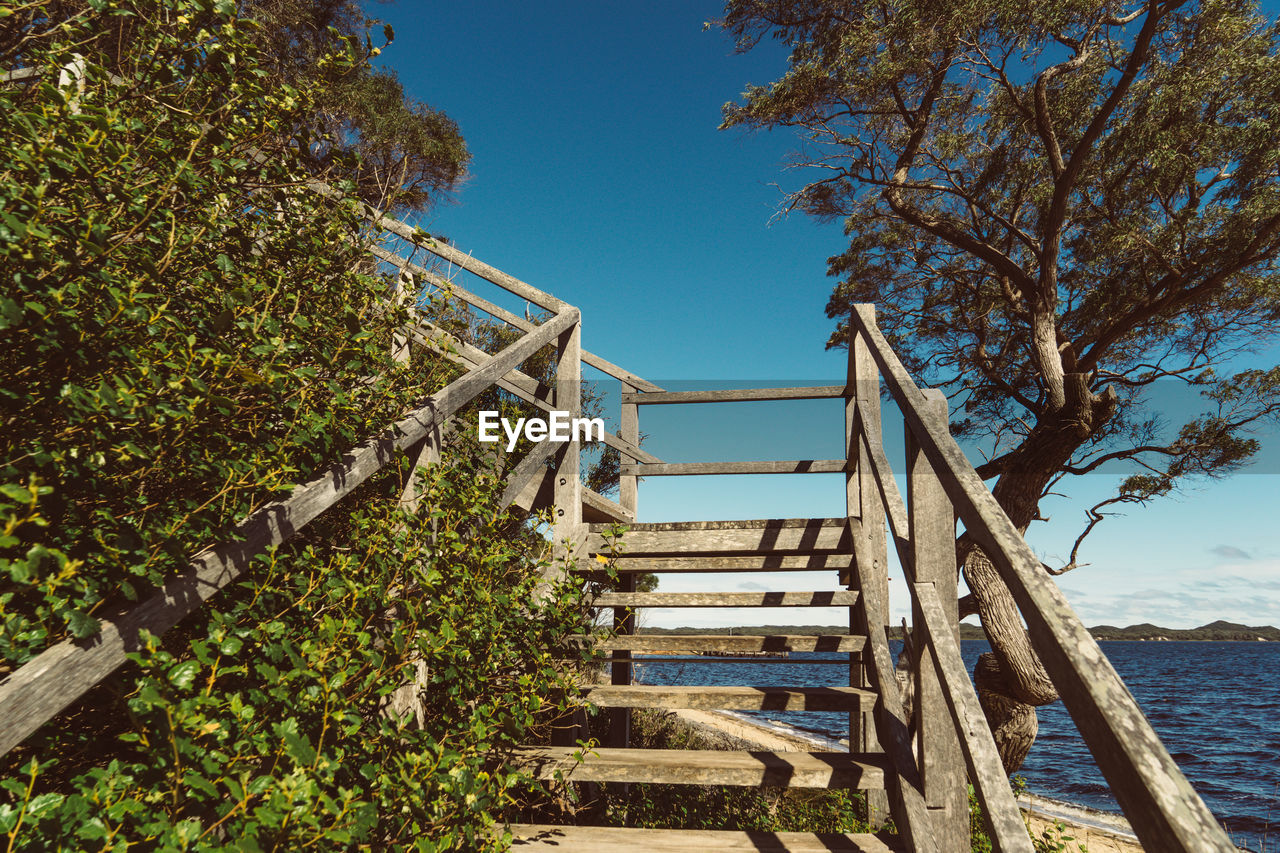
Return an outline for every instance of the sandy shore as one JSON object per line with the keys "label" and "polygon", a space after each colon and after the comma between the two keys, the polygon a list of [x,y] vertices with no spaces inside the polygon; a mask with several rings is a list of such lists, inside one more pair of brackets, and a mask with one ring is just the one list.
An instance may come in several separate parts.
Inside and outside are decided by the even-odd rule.
{"label": "sandy shore", "polygon": [[[1081,845],[1090,853],[1142,853],[1142,849],[1123,817],[1067,803],[1026,795],[1018,799],[1030,831],[1037,838],[1047,831],[1051,839],[1064,841],[1070,835],[1074,840],[1065,847],[1066,853],[1079,853]],[[672,713],[692,726],[711,735],[728,738],[773,751],[843,751],[847,749],[847,741],[839,741],[800,731],[781,723],[762,721],[731,712],[717,711],[679,710]],[[1056,827],[1059,822],[1063,827],[1060,836]]]}

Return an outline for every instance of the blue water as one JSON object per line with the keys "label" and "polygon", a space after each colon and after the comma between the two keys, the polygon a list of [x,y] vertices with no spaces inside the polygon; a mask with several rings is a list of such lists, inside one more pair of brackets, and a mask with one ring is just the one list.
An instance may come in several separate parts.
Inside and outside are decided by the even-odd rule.
{"label": "blue water", "polygon": [[[1262,853],[1280,853],[1280,643],[1207,642],[1101,642],[1102,648],[1130,689],[1175,760],[1238,845]],[[1040,733],[1020,773],[1034,794],[1116,812],[1119,808],[1062,703],[1056,702],[1039,710]],[[746,684],[792,686],[847,685],[848,666],[821,664],[740,663],[693,657],[682,663],[637,663],[636,680],[653,684]],[[835,738],[848,737],[847,713],[764,712],[758,715]],[[989,649],[984,641],[964,641],[962,652],[970,672],[978,655]],[[830,655],[797,653],[797,659],[840,659]],[[895,658],[899,643],[892,643]]]}

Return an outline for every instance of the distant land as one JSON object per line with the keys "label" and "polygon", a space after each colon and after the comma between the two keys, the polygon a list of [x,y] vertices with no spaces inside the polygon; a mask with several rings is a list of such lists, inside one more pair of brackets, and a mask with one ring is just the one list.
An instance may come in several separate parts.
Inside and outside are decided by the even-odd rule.
{"label": "distant land", "polygon": [[[1100,640],[1144,641],[1280,641],[1280,628],[1269,626],[1252,627],[1241,624],[1219,620],[1194,629],[1172,629],[1144,623],[1121,628],[1109,625],[1099,625],[1089,629],[1094,638]],[[638,633],[655,635],[688,634],[809,635],[841,634],[848,631],[848,627],[809,625],[800,626],[780,625],[703,628],[639,628]],[[981,640],[986,638],[979,626],[966,623],[961,623],[961,640]],[[901,627],[889,627],[889,637],[895,639],[901,638]]]}

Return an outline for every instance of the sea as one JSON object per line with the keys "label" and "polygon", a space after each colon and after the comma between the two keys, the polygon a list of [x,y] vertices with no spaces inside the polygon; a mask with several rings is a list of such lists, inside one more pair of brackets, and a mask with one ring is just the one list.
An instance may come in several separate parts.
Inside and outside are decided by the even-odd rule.
{"label": "sea", "polygon": [[[1259,853],[1280,853],[1280,642],[1102,642],[1101,647],[1125,682],[1178,765],[1239,847]],[[1021,771],[1030,794],[1117,814],[1118,806],[1063,704],[1056,702],[1039,709],[1039,735]],[[636,681],[649,684],[817,686],[848,684],[847,657],[816,653],[792,653],[793,662],[744,662],[692,656],[673,663],[636,662]],[[848,737],[847,713],[766,711],[749,715],[835,740]],[[961,650],[970,673],[979,654],[990,650],[985,641],[963,641]],[[804,662],[818,660],[839,661],[847,666]],[[895,660],[901,643],[890,641]]]}

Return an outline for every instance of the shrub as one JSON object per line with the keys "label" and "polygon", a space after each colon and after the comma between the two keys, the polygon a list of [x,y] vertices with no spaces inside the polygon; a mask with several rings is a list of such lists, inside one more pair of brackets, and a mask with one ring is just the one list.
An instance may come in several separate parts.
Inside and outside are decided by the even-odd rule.
{"label": "shrub", "polygon": [[[257,67],[252,27],[227,0],[135,0],[70,4],[36,1],[7,16],[0,51],[5,63],[39,70],[36,82],[0,84],[0,275],[6,283],[0,302],[0,662],[10,672],[66,637],[91,638],[101,617],[145,598],[232,523],[314,473],[457,374],[439,361],[391,362],[392,335],[406,317],[386,302],[387,281],[365,264],[356,209],[310,191],[303,155],[315,144],[313,93],[271,81]],[[538,788],[501,765],[503,751],[564,710],[566,635],[584,631],[578,590],[558,584],[534,599],[546,567],[546,542],[525,524],[497,510],[499,476],[464,436],[446,463],[427,472],[422,514],[404,514],[397,501],[409,463],[392,464],[285,546],[258,556],[245,576],[164,637],[150,637],[123,668],[2,760],[0,830],[12,849],[247,849],[366,846],[438,850],[501,847],[489,816]],[[361,47],[335,39],[318,76],[347,74],[368,59]],[[389,696],[408,683],[420,702],[415,720],[389,714]]]}

